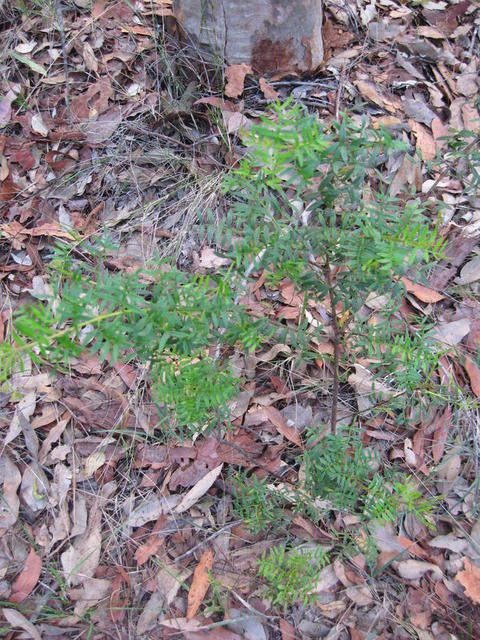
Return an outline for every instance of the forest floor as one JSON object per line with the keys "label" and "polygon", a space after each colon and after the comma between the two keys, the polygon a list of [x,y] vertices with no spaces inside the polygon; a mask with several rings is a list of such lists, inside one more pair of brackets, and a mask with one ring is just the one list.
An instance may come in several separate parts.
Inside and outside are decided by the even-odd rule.
{"label": "forest floor", "polygon": [[[480,417],[477,400],[480,396],[480,198],[464,188],[480,171],[479,153],[474,167],[448,162],[445,137],[469,130],[474,150],[480,131],[480,7],[477,0],[413,2],[325,2],[324,33],[325,63],[313,76],[261,78],[251,70],[202,64],[195,50],[179,45],[169,1],[75,0],[64,4],[63,19],[68,78],[65,74],[62,40],[53,2],[0,2],[0,342],[10,341],[12,318],[24,305],[49,293],[49,266],[55,244],[71,245],[74,261],[89,261],[91,243],[108,234],[104,269],[130,274],[160,256],[188,273],[211,274],[224,264],[199,223],[211,211],[220,216],[228,204],[220,190],[222,178],[243,156],[242,130],[257,122],[272,101],[293,98],[327,123],[345,113],[388,131],[411,148],[396,155],[383,174],[393,197],[408,192],[443,203],[441,234],[446,243],[444,254],[422,283],[405,278],[404,310],[432,326],[445,348],[436,374],[456,389],[434,404],[428,394],[401,425],[388,405],[374,416],[360,410],[373,385],[365,367],[343,372],[338,415],[344,423],[360,425],[362,446],[378,453],[381,465],[395,462],[435,506],[427,522],[409,513],[394,522],[365,527],[358,514],[329,507],[318,521],[282,505],[285,528],[271,523],[258,533],[237,503],[232,479],[239,470],[278,486],[298,484],[307,427],[328,423],[331,409],[332,343],[327,329],[315,362],[299,362],[292,344],[265,344],[252,353],[227,353],[243,382],[240,394],[230,402],[232,428],[188,439],[162,434],[144,366],[137,361],[103,363],[96,354],[83,353],[55,372],[28,359],[0,390],[1,463],[0,560],[1,637],[11,638],[165,638],[253,640],[280,638],[471,640],[480,639]],[[263,553],[284,543],[328,550],[330,561],[316,574],[309,601],[294,600],[282,608],[257,568]],[[249,310],[294,326],[304,312],[304,302],[287,279],[268,286],[260,271],[249,294]],[[381,302],[369,300],[368,313],[381,311]]]}

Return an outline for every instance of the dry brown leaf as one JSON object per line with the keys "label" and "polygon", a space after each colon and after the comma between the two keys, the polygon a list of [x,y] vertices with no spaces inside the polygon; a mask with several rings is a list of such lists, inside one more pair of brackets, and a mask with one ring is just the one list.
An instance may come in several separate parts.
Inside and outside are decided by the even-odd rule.
{"label": "dry brown leaf", "polygon": [[192,488],[192,489],[185,494],[180,502],[173,510],[177,513],[182,513],[186,511],[190,508],[208,491],[222,471],[223,463],[222,463],[202,477]]}
{"label": "dry brown leaf", "polygon": [[153,520],[157,520],[162,514],[170,512],[178,503],[181,498],[177,495],[164,496],[152,496],[132,511],[127,520],[127,525],[135,528]]}
{"label": "dry brown leaf", "polygon": [[465,369],[469,377],[472,390],[476,396],[480,398],[480,369],[476,363],[470,358],[466,356],[465,361]]}
{"label": "dry brown leaf", "polygon": [[445,298],[445,296],[434,290],[420,284],[414,282],[407,278],[408,277],[402,276],[402,281],[405,285],[407,292],[412,293],[421,301],[427,303],[434,303],[439,301]]}
{"label": "dry brown leaf", "polygon": [[436,154],[436,144],[434,139],[425,126],[412,120],[408,120],[409,124],[417,140],[417,147],[421,152],[424,160],[431,160],[435,158]]}
{"label": "dry brown leaf", "polygon": [[3,478],[3,498],[0,502],[0,530],[9,528],[16,522],[18,515],[20,503],[17,493],[18,487],[20,486],[22,477],[18,469],[7,454],[3,453],[0,463],[0,467]]}
{"label": "dry brown leaf", "polygon": [[365,606],[369,605],[373,602],[373,598],[367,586],[363,585],[353,585],[346,588],[345,592],[349,599],[359,606]]}
{"label": "dry brown leaf", "polygon": [[137,565],[140,566],[146,562],[151,556],[156,554],[164,542],[163,537],[159,533],[168,523],[168,518],[163,512],[159,517],[153,528],[152,532],[145,543],[140,546],[136,551],[134,555]]}
{"label": "dry brown leaf", "polygon": [[33,132],[38,134],[44,137],[48,136],[49,131],[44,122],[40,113],[33,115],[31,122],[31,127]]}
{"label": "dry brown leaf", "polygon": [[113,581],[109,604],[109,609],[110,619],[115,623],[119,623],[124,619],[130,595],[130,578],[122,566],[117,566],[117,574]]}
{"label": "dry brown leaf", "polygon": [[84,615],[89,609],[91,609],[101,601],[108,597],[111,589],[111,580],[96,578],[90,577],[92,578],[86,578],[81,586],[69,590],[68,593],[69,599],[75,602],[74,613],[75,615],[80,616]]}
{"label": "dry brown leaf", "polygon": [[432,576],[434,580],[442,579],[443,575],[442,572],[438,566],[432,563],[411,559],[398,562],[396,565],[396,570],[400,576],[406,579],[415,580],[421,578],[425,573],[432,572]]}
{"label": "dry brown leaf", "polygon": [[436,418],[434,425],[435,429],[432,441],[432,455],[435,464],[438,464],[442,457],[445,449],[445,446],[449,431],[452,425],[452,411],[451,407],[447,407],[443,413]]}
{"label": "dry brown leaf", "polygon": [[3,608],[2,612],[6,620],[15,628],[20,628],[24,630],[33,640],[42,640],[41,636],[39,632],[36,628],[23,614],[18,611],[14,609],[8,608]]}
{"label": "dry brown leaf", "polygon": [[455,279],[456,284],[463,285],[470,284],[479,280],[480,280],[480,256],[476,256],[471,260],[466,263],[462,268],[459,277]]}
{"label": "dry brown leaf", "polygon": [[480,568],[475,565],[467,558],[465,558],[463,571],[458,572],[455,578],[465,589],[465,593],[471,600],[477,604],[480,604]]}
{"label": "dry brown leaf", "polygon": [[177,617],[176,618],[159,620],[159,624],[161,625],[174,630],[185,632],[192,632],[200,630],[202,628],[202,624],[197,620],[189,620],[185,617],[181,618]]}
{"label": "dry brown leaf", "polygon": [[199,260],[199,265],[203,268],[218,268],[226,265],[230,263],[230,259],[221,257],[216,254],[214,250],[210,247],[206,246],[201,250]]}
{"label": "dry brown leaf", "polygon": [[478,83],[477,58],[472,58],[471,62],[466,67],[460,75],[458,76],[456,81],[457,91],[464,96],[469,97],[474,96],[477,92],[479,87]]}
{"label": "dry brown leaf", "polygon": [[286,619],[281,618],[279,622],[279,626],[282,637],[282,640],[296,640],[296,636],[295,629]]}
{"label": "dry brown leaf", "polygon": [[74,543],[61,555],[61,561],[66,581],[70,585],[75,586],[83,584],[86,578],[92,578],[99,564],[102,538],[101,535],[101,513],[97,508],[90,513],[89,524],[87,531],[76,539]]}
{"label": "dry brown leaf", "polygon": [[252,123],[246,116],[241,113],[237,111],[234,112],[222,110],[222,116],[223,120],[227,133],[232,134],[236,134],[242,129],[246,130],[252,127]]}
{"label": "dry brown leaf", "polygon": [[279,96],[278,92],[274,88],[272,85],[268,84],[264,77],[259,78],[259,85],[262,92],[266,100],[276,100]]}
{"label": "dry brown leaf", "polygon": [[227,67],[225,74],[227,81],[225,88],[225,95],[232,98],[237,98],[243,93],[246,74],[253,74],[251,67],[243,63],[239,64],[234,64]]}
{"label": "dry brown leaf", "polygon": [[378,90],[376,85],[370,81],[360,80],[353,82],[357,87],[364,98],[382,108],[384,108],[392,114],[397,113],[401,110],[401,102],[396,97],[383,95]]}
{"label": "dry brown leaf", "polygon": [[86,69],[95,73],[98,71],[98,62],[92,47],[88,42],[85,42],[83,48],[83,57]]}
{"label": "dry brown leaf", "polygon": [[189,590],[188,596],[187,615],[186,614],[187,620],[191,620],[196,614],[208,590],[210,583],[210,577],[209,573],[212,569],[213,565],[213,551],[209,549],[204,552],[194,572],[192,583]]}
{"label": "dry brown leaf", "polygon": [[11,114],[11,104],[16,98],[15,93],[10,89],[5,96],[0,100],[0,128],[4,127],[10,122]]}
{"label": "dry brown leaf", "polygon": [[265,416],[276,428],[284,437],[297,446],[303,449],[303,444],[298,432],[294,426],[289,426],[280,411],[274,407],[270,406],[264,408],[263,412]]}
{"label": "dry brown leaf", "polygon": [[462,319],[437,325],[437,326],[430,334],[432,338],[447,346],[454,346],[460,343],[463,339],[470,331],[470,321],[467,317]]}
{"label": "dry brown leaf", "polygon": [[480,131],[480,118],[478,110],[473,103],[475,98],[473,96],[470,101],[465,103],[461,107],[462,116],[465,129],[479,133]]}
{"label": "dry brown leaf", "polygon": [[37,555],[33,547],[31,547],[30,551],[25,561],[23,569],[12,584],[12,589],[9,601],[15,603],[20,603],[24,601],[32,591],[38,582],[41,573],[42,565],[41,557]]}

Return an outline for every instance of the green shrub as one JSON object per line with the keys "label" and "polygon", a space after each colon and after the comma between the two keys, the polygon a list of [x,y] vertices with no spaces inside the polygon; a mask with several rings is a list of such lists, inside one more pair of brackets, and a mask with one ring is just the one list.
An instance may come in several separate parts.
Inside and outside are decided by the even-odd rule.
{"label": "green shrub", "polygon": [[281,606],[285,609],[299,601],[305,606],[312,604],[315,598],[314,588],[320,572],[323,567],[327,565],[329,561],[327,552],[318,546],[314,549],[306,548],[295,548],[289,549],[284,544],[272,548],[268,554],[264,552],[258,564],[258,575],[266,581],[266,596],[272,599],[272,604]]}

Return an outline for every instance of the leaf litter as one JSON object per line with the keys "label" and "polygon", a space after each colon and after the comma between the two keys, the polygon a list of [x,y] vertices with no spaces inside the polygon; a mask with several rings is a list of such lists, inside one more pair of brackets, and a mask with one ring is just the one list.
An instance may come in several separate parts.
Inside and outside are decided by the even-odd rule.
{"label": "leaf litter", "polygon": [[[473,420],[478,447],[478,415],[454,415],[448,403],[434,415],[411,416],[411,432],[399,432],[388,413],[367,423],[363,444],[381,443],[386,458],[416,469],[438,469],[437,483],[450,510],[429,528],[410,518],[401,529],[378,527],[372,535],[379,552],[373,581],[366,570],[367,550],[359,524],[337,513],[331,530],[356,540],[357,554],[326,567],[319,573],[317,606],[307,611],[295,606],[274,623],[275,611],[256,585],[255,566],[264,551],[274,545],[274,536],[254,537],[234,515],[228,473],[238,469],[299,484],[304,432],[321,412],[315,395],[298,383],[306,374],[276,363],[290,363],[294,348],[280,342],[249,357],[249,386],[234,403],[233,430],[215,440],[200,436],[190,443],[139,441],[131,458],[115,429],[134,434],[141,414],[143,434],[155,433],[156,423],[138,369],[122,369],[116,377],[98,363],[74,362],[66,380],[59,372],[47,385],[26,370],[14,393],[1,397],[0,418],[4,431],[0,469],[3,499],[0,510],[2,583],[6,589],[5,601],[25,608],[3,607],[6,623],[32,637],[56,637],[64,625],[66,638],[88,630],[85,615],[93,616],[99,634],[110,635],[133,625],[138,637],[167,638],[179,632],[186,638],[264,638],[278,626],[283,638],[323,637],[366,638],[375,626],[379,637],[409,638],[402,621],[409,621],[419,639],[446,638],[470,623],[478,636],[479,617],[469,606],[478,604],[479,556],[474,544],[477,488],[467,474],[460,434]],[[223,92],[204,79],[194,83],[194,95],[167,82],[168,68],[155,77],[149,71],[158,61],[155,16],[174,21],[170,0],[147,4],[77,2],[63,9],[71,78],[65,77],[59,32],[44,29],[45,16],[34,12],[24,20],[15,10],[0,28],[11,44],[0,84],[0,199],[2,256],[0,260],[2,295],[14,308],[27,301],[50,259],[53,243],[102,233],[104,226],[112,228],[120,248],[111,255],[112,269],[144,264],[155,253],[178,256],[179,264],[213,272],[226,262],[214,248],[204,245],[191,229],[192,212],[218,206],[217,182],[208,180],[219,168],[235,166],[241,159],[241,136],[269,101],[293,96],[327,119],[349,110],[409,142],[409,152],[398,155],[386,176],[397,198],[412,193],[427,200],[434,193],[444,203],[446,250],[426,282],[417,282],[413,272],[403,278],[408,309],[419,309],[433,321],[432,336],[445,347],[444,363],[436,375],[456,377],[464,395],[480,397],[478,319],[462,306],[462,287],[477,296],[480,203],[462,197],[462,174],[430,175],[428,162],[442,152],[447,132],[464,128],[480,133],[478,106],[479,14],[475,3],[359,3],[344,8],[325,2],[324,65],[311,80],[256,77],[255,70],[240,64],[227,67]],[[375,378],[373,362],[359,362],[349,372],[349,395],[362,413],[402,392]],[[263,282],[252,293],[251,308],[290,323],[298,322],[305,302],[288,282],[281,283],[272,302]],[[291,533],[308,540],[322,540],[322,525],[296,516]],[[329,354],[329,318],[308,307],[309,322],[324,323],[327,331],[316,355]],[[36,614],[50,597],[54,612],[48,623]],[[227,602],[215,609],[215,588],[226,584]],[[6,339],[9,310],[2,305],[0,339]],[[308,376],[330,375],[322,357]],[[173,39],[165,45],[171,63],[179,53]],[[392,581],[403,586],[407,606],[398,600]],[[198,175],[212,186],[195,195]],[[379,595],[391,607],[377,608]],[[454,616],[461,602],[463,623]],[[69,113],[66,104],[67,83],[71,93]],[[381,314],[381,297],[371,310]]]}

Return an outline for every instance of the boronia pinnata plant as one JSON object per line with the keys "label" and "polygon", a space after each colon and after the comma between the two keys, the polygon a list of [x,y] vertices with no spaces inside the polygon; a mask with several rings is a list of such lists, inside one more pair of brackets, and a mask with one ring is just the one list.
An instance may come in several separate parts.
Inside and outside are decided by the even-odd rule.
{"label": "boronia pinnata plant", "polygon": [[[158,261],[133,274],[112,272],[103,264],[103,247],[85,247],[92,261],[73,260],[70,247],[58,247],[50,269],[51,295],[19,311],[0,349],[0,373],[4,383],[26,355],[35,363],[47,363],[57,368],[68,367],[69,358],[88,352],[98,354],[100,361],[141,361],[147,369],[153,395],[163,417],[162,428],[173,427],[178,438],[207,431],[228,418],[228,401],[234,396],[239,381],[233,376],[224,353],[234,346],[248,352],[270,339],[282,340],[308,353],[312,336],[322,339],[322,327],[309,324],[306,313],[295,328],[251,316],[239,301],[252,274],[264,268],[270,282],[288,277],[306,301],[327,305],[331,316],[334,343],[330,457],[336,451],[349,456],[343,434],[336,435],[338,397],[342,364],[346,369],[352,362],[341,362],[342,346],[348,326],[349,354],[376,351],[380,376],[395,370],[402,384],[421,385],[436,362],[433,356],[425,370],[412,372],[422,341],[409,339],[403,327],[396,330],[382,371],[382,353],[375,342],[382,333],[379,325],[369,335],[367,321],[358,313],[369,293],[385,295],[390,302],[383,312],[385,329],[399,304],[403,290],[399,278],[409,266],[427,264],[442,249],[437,230],[424,213],[422,202],[411,195],[402,200],[390,197],[383,184],[380,169],[391,153],[407,150],[405,144],[394,140],[385,129],[376,130],[347,118],[324,127],[315,116],[307,113],[300,105],[277,104],[246,137],[247,151],[237,170],[227,173],[224,186],[231,203],[225,221],[208,228],[208,235],[231,261],[230,266],[212,276],[195,276]],[[314,498],[323,493],[341,508],[360,510],[369,517],[381,516],[374,504],[382,479],[366,472],[352,488],[339,472],[334,480],[324,472],[326,448],[312,446],[305,461],[310,476],[305,486]],[[381,494],[390,514],[395,505],[385,492]],[[369,496],[358,502],[358,491],[367,485]],[[262,525],[252,516],[252,526],[259,531]]]}

